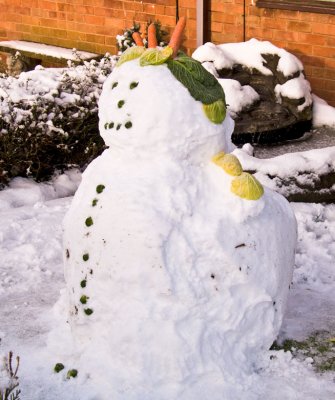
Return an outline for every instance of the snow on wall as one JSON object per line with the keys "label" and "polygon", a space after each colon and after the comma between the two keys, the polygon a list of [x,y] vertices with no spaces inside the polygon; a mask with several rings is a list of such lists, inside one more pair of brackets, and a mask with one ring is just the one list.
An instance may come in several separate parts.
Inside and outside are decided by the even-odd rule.
{"label": "snow on wall", "polygon": [[0,45],[19,51],[26,51],[38,54],[49,56],[56,58],[70,60],[74,61],[79,59],[78,57],[83,60],[89,59],[98,56],[98,54],[84,51],[80,51],[75,49],[69,49],[61,47],[32,42],[24,41],[17,41],[13,40],[11,41],[4,41],[0,42]]}

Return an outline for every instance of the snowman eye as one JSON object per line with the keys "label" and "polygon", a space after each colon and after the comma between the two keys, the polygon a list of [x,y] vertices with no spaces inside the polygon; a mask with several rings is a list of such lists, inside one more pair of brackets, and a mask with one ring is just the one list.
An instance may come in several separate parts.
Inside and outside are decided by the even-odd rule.
{"label": "snowman eye", "polygon": [[113,83],[111,88],[114,89],[116,86],[117,88],[118,82],[115,82]]}
{"label": "snowman eye", "polygon": [[125,103],[125,101],[124,100],[120,100],[117,105],[118,105],[118,108],[122,108]]}
{"label": "snowman eye", "polygon": [[137,87],[139,83],[140,82],[134,82],[136,81],[132,82],[131,82],[129,86],[131,90]]}

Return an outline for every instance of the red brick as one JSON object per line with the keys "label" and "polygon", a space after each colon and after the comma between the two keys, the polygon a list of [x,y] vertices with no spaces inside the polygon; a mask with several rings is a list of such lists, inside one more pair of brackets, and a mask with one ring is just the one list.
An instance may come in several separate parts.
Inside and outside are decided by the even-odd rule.
{"label": "red brick", "polygon": [[290,31],[286,31],[274,30],[273,33],[273,37],[276,39],[284,40],[288,42],[298,42],[299,40],[299,33],[297,32]]}
{"label": "red brick", "polygon": [[57,22],[58,24],[57,20],[53,19],[48,19],[40,18],[40,25],[43,26],[56,28],[57,26]]}
{"label": "red brick", "polygon": [[74,31],[67,31],[67,37],[69,40],[78,41],[83,41],[83,43],[86,39],[86,33]]}
{"label": "red brick", "polygon": [[310,20],[314,22],[325,23],[333,23],[331,22],[333,15],[314,13],[300,13],[302,14],[302,18],[307,16],[308,20]]}
{"label": "red brick", "polygon": [[[144,6],[142,1],[124,1],[124,9],[128,10],[143,11],[143,8]],[[163,6],[164,8],[164,5]]]}
{"label": "red brick", "polygon": [[121,9],[123,8],[123,4],[122,1],[118,0],[104,0],[103,6],[107,8],[117,9]]}
{"label": "red brick", "polygon": [[[210,12],[209,16],[210,16],[211,21],[217,22],[230,23],[234,23],[236,19],[236,16],[234,15],[226,14],[218,12]],[[248,27],[250,22],[249,18],[248,17]]]}
{"label": "red brick", "polygon": [[252,38],[254,37],[258,39],[269,40],[271,40],[275,31],[271,29],[256,28],[252,27],[247,27],[247,34],[248,38]]}
{"label": "red brick", "polygon": [[104,44],[105,42],[105,37],[102,35],[86,34],[86,41],[94,43]]}
{"label": "red brick", "polygon": [[283,10],[275,10],[275,12],[273,16],[275,18],[277,18],[289,20],[299,20],[301,16],[301,13],[297,11]]}
{"label": "red brick", "polygon": [[106,18],[94,15],[84,15],[83,20],[85,23],[95,25],[100,25],[104,24]]}
{"label": "red brick", "polygon": [[210,10],[213,11],[223,12],[226,11],[229,6],[228,6],[221,1],[219,0],[212,0],[210,3]]}
{"label": "red brick", "polygon": [[122,28],[126,28],[125,23],[125,21],[123,20],[118,19],[114,18],[106,18],[105,21],[105,26],[108,27]]}
{"label": "red brick", "polygon": [[287,29],[292,31],[305,32],[310,32],[312,31],[311,24],[306,22],[292,21],[288,21],[287,25]]}
{"label": "red brick", "polygon": [[6,20],[9,22],[22,22],[22,16],[20,14],[12,13],[7,13],[6,16]]}
{"label": "red brick", "polygon": [[57,9],[57,4],[54,2],[42,0],[39,3],[39,7],[43,9],[56,11]]}
{"label": "red brick", "polygon": [[279,19],[266,18],[262,18],[261,21],[261,26],[264,28],[270,28],[280,30],[286,30],[287,28],[288,23],[285,19],[284,21]]}
{"label": "red brick", "polygon": [[335,35],[335,25],[329,24],[315,23],[311,23],[312,31],[314,33],[324,34],[331,35]]}
{"label": "red brick", "polygon": [[331,79],[335,81],[335,70],[333,69],[324,69],[323,72],[323,76],[326,78]]}
{"label": "red brick", "polygon": [[196,6],[196,0],[179,0],[179,5],[180,7],[191,8],[195,8]]}
{"label": "red brick", "polygon": [[[23,24],[17,24],[16,26],[16,30],[19,32],[31,32],[32,30],[32,26]],[[1,36],[1,31],[0,34]]]}
{"label": "red brick", "polygon": [[288,45],[288,43],[286,41],[274,39],[271,42],[271,43],[280,48],[287,49]]}
{"label": "red brick", "polygon": [[212,32],[222,32],[223,28],[223,27],[222,23],[221,23],[214,22],[210,23],[210,28]]}
{"label": "red brick", "polygon": [[313,52],[312,54],[316,56],[319,56],[327,58],[335,58],[335,48],[333,47],[326,47],[314,46],[313,48]]}
{"label": "red brick", "polygon": [[326,36],[322,35],[311,34],[307,33],[299,33],[298,37],[299,38],[295,40],[298,41],[301,43],[303,43],[315,45],[321,45],[321,46],[326,44]]}
{"label": "red brick", "polygon": [[291,51],[298,54],[312,54],[312,45],[303,44],[295,43],[291,43],[288,45],[289,51]]}

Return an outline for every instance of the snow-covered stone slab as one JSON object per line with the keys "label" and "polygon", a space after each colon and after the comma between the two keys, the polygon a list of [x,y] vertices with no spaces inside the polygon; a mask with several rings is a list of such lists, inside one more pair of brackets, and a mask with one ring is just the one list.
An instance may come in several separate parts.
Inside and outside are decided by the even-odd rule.
{"label": "snow-covered stone slab", "polygon": [[261,183],[285,196],[289,201],[318,203],[325,202],[331,203],[335,202],[335,146],[301,152],[290,153],[267,159],[260,159],[252,156],[249,145],[245,145],[244,149],[238,149],[234,150],[234,154],[239,158],[244,170],[254,173]]}
{"label": "snow-covered stone slab", "polygon": [[84,60],[88,60],[99,57],[99,55],[95,53],[88,52],[71,49],[39,43],[17,40],[10,41],[0,41],[0,51],[7,52],[14,54],[18,52],[25,56],[35,58],[43,57],[58,61],[68,60],[75,61]]}

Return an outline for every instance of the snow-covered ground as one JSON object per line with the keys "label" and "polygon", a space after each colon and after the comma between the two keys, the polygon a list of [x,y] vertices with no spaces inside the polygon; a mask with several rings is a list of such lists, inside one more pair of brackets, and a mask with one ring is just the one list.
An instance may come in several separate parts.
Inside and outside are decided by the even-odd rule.
{"label": "snow-covered ground", "polygon": [[[54,333],[67,315],[61,315],[60,293],[65,287],[63,268],[62,221],[80,181],[80,172],[72,170],[48,183],[38,184],[26,179],[15,178],[9,188],[0,193],[0,210],[2,221],[0,232],[0,355],[4,356],[11,350],[21,357],[19,376],[21,400],[105,400],[110,399],[109,392],[98,398],[85,383],[86,377],[79,375],[78,379],[66,379],[66,374],[53,372],[54,364],[64,361],[56,358],[55,354],[62,354],[68,343],[61,341],[58,351]],[[298,244],[295,261],[295,268],[286,315],[278,341],[288,338],[302,341],[321,330],[329,333],[331,342],[335,333],[334,267],[335,251],[335,205],[291,204],[298,222]],[[252,374],[239,381],[234,380],[225,382],[221,400],[300,400],[335,399],[335,372],[319,374],[313,368],[314,359],[307,355],[294,358],[291,353],[280,350],[265,352],[255,362]],[[327,104],[316,98],[319,124],[333,125],[334,120]],[[6,375],[0,363],[0,390],[5,385]],[[204,400],[213,399],[207,392],[207,387],[199,387]],[[72,359],[73,365],[66,365],[67,369],[76,367],[76,359]],[[96,381],[104,387],[103,377]],[[163,393],[154,400],[166,398]],[[182,400],[194,400],[184,396]]]}
{"label": "snow-covered ground", "polygon": [[[59,361],[48,355],[46,345],[48,336],[56,320],[53,308],[64,285],[62,251],[62,220],[71,203],[72,196],[80,180],[80,174],[74,170],[46,184],[38,184],[25,179],[15,179],[9,188],[0,192],[1,214],[0,243],[0,277],[0,321],[1,353],[5,354],[10,350],[22,357],[19,373],[22,400],[62,399],[67,400],[83,399],[85,388],[80,386],[76,380],[67,380],[52,372],[55,363]],[[318,330],[335,331],[335,300],[333,295],[335,286],[334,264],[335,256],[335,205],[297,204],[292,204],[298,222],[299,235],[294,276],[288,307],[282,330],[281,336],[301,340]],[[292,359],[291,354],[278,351],[261,361],[262,368],[247,382],[241,382],[241,387],[236,389],[241,399],[297,400],[302,399],[334,399],[335,395],[335,373],[318,374],[314,372],[310,359],[299,361]]]}

